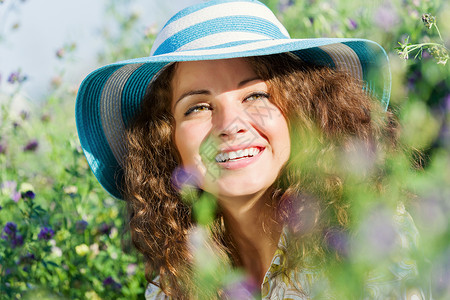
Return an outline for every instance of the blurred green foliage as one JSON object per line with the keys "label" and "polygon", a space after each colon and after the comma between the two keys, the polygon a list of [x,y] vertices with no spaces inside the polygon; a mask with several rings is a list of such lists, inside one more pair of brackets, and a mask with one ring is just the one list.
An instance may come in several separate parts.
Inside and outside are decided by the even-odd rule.
{"label": "blurred green foliage", "polygon": [[[430,281],[434,299],[448,299],[450,295],[450,140],[450,67],[441,60],[450,46],[450,4],[445,0],[348,1],[342,0],[316,1],[266,0],[266,4],[274,11],[294,38],[327,37],[355,37],[375,40],[383,46],[390,57],[393,81],[390,107],[399,118],[402,128],[400,141],[408,150],[401,153],[380,153],[371,166],[358,152],[343,154],[348,182],[342,195],[352,199],[351,214],[356,218],[353,230],[367,232],[369,221],[393,218],[400,202],[405,204],[420,232],[419,246],[397,252],[391,249],[379,255],[360,245],[384,240],[355,239],[355,254],[342,263],[330,265],[330,275],[339,278],[332,287],[337,294],[347,299],[367,271],[378,266],[393,264],[398,258],[415,260],[419,273],[417,285]],[[23,112],[15,112],[11,108],[16,101],[23,101],[20,87],[27,82],[22,73],[17,72],[16,77],[3,75],[0,85],[10,85],[12,92],[0,91],[0,207],[0,226],[2,237],[0,241],[0,299],[34,299],[38,297],[53,299],[141,299],[146,285],[142,258],[132,250],[128,234],[124,231],[126,219],[123,202],[112,199],[98,184],[88,167],[77,138],[73,111],[76,89],[65,82],[61,74],[56,74],[46,100],[40,103],[30,101]],[[109,63],[119,60],[148,55],[156,33],[157,25],[140,20],[139,12],[130,10],[132,0],[113,0],[106,4],[106,19],[101,38],[105,47],[98,57],[100,63]],[[204,246],[198,248],[197,258],[212,262],[206,265],[198,264],[197,274],[199,285],[213,284],[210,290],[239,278],[239,273],[226,274],[212,282],[207,281],[223,267]],[[215,209],[214,200],[203,197],[193,206],[201,226],[207,226]],[[361,182],[362,175],[379,169],[381,181],[387,187],[380,193],[371,188],[372,181]],[[71,42],[55,54],[66,64],[68,53],[78,50]],[[440,45],[440,53],[433,47],[417,47],[406,57],[404,51],[409,42],[413,45]],[[44,227],[54,231],[46,239],[41,234]],[[433,26],[421,19],[424,14],[428,14]],[[198,237],[203,239],[204,231],[200,226]],[[422,163],[422,168],[414,168],[416,163]]]}

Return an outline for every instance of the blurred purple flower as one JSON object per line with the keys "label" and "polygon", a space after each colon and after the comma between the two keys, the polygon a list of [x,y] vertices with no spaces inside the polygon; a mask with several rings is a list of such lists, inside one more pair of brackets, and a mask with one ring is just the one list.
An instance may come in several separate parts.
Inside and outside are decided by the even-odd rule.
{"label": "blurred purple flower", "polygon": [[410,74],[407,79],[407,86],[410,91],[414,91],[416,88],[416,82],[422,80],[422,74],[420,70],[416,70],[411,73]]}
{"label": "blurred purple flower", "polygon": [[16,190],[17,186],[17,183],[15,181],[11,180],[9,180],[2,182],[2,184],[0,186],[1,189],[5,189],[10,191],[15,190]]}
{"label": "blurred purple flower", "polygon": [[103,282],[103,284],[105,287],[109,287],[114,290],[120,290],[122,287],[122,285],[114,280],[111,276],[108,276]]}
{"label": "blurred purple flower", "polygon": [[39,144],[37,140],[35,139],[33,139],[29,141],[23,148],[24,151],[34,151],[38,148]]}
{"label": "blurred purple flower", "polygon": [[377,257],[382,257],[391,253],[394,249],[398,237],[392,214],[387,208],[379,208],[373,210],[363,225],[361,235],[362,233],[361,240],[366,250],[370,252]]}
{"label": "blurred purple flower", "polygon": [[16,234],[17,230],[17,225],[13,222],[7,222],[3,230],[3,232],[10,236],[14,236]]}
{"label": "blurred purple flower", "polygon": [[307,195],[301,195],[295,196],[291,196],[283,197],[280,202],[280,209],[281,217],[284,223],[288,226],[291,231],[297,235],[302,235],[307,233],[314,229],[318,212],[318,203],[317,199],[311,196]]}
{"label": "blurred purple flower", "polygon": [[422,51],[422,59],[428,59],[432,58],[431,54],[427,51]]}
{"label": "blurred purple flower", "polygon": [[98,232],[105,235],[109,235],[111,232],[112,226],[106,223],[101,223],[103,224],[100,224],[98,228]]}
{"label": "blurred purple flower", "polygon": [[66,52],[67,51],[63,48],[59,48],[56,52],[56,54],[57,58],[61,58],[60,59],[64,57]]}
{"label": "blurred purple flower", "polygon": [[29,112],[25,111],[26,110],[21,110],[19,115],[21,115],[19,116],[23,119],[21,120],[27,120],[29,117]]}
{"label": "blurred purple flower", "polygon": [[0,143],[0,154],[5,154],[6,152],[7,147],[6,146],[4,143]]}
{"label": "blurred purple flower", "polygon": [[33,191],[29,190],[21,194],[21,197],[24,199],[34,199],[35,197],[35,193]]}
{"label": "blurred purple flower", "polygon": [[51,228],[47,227],[43,227],[39,233],[38,235],[38,239],[40,240],[44,240],[48,241],[49,240],[53,237],[55,233]]}
{"label": "blurred purple flower", "polygon": [[21,83],[27,80],[27,76],[26,75],[22,75],[20,70],[19,70],[15,72],[12,72],[9,76],[7,81],[11,84],[17,83]]}
{"label": "blurred purple flower", "polygon": [[7,223],[3,229],[3,234],[2,232],[1,238],[4,240],[9,241],[12,248],[23,245],[23,237],[17,231],[17,225],[13,222],[7,222]]}
{"label": "blurred purple flower", "polygon": [[444,99],[444,102],[445,108],[448,113],[450,113],[450,92],[449,95],[448,93]]}
{"label": "blurred purple flower", "polygon": [[46,122],[50,121],[51,117],[50,114],[46,113],[44,113],[41,117],[41,121],[45,123],[48,123]]}
{"label": "blurred purple flower", "polygon": [[15,192],[12,192],[11,196],[10,196],[13,201],[17,203],[21,198],[21,193],[17,191],[13,191]]}
{"label": "blurred purple flower", "polygon": [[9,193],[10,197],[14,202],[18,202],[20,200],[21,196],[21,195],[17,190],[17,183],[14,181],[5,181],[0,185],[0,189],[2,189],[5,193]]}
{"label": "blurred purple flower", "polygon": [[425,196],[418,201],[413,211],[417,224],[421,229],[429,234],[436,236],[442,234],[448,227],[450,223],[448,217],[450,210],[450,204],[447,203],[447,198],[445,194],[439,192],[439,190],[436,190],[431,193]]}
{"label": "blurred purple flower", "polygon": [[278,6],[278,10],[281,12],[283,12],[294,4],[294,0],[280,0]]}
{"label": "blurred purple flower", "polygon": [[351,30],[354,30],[358,28],[358,25],[355,20],[354,20],[350,18],[348,20],[348,25]]}
{"label": "blurred purple flower", "polygon": [[79,233],[80,233],[80,234],[84,232],[88,225],[88,222],[84,220],[80,220],[76,222],[75,226],[75,230]]}
{"label": "blurred purple flower", "polygon": [[127,273],[128,276],[134,276],[132,275],[136,274],[137,266],[137,264],[131,263],[132,264],[128,264],[126,273]]}
{"label": "blurred purple flower", "polygon": [[197,187],[198,185],[197,181],[198,182],[196,174],[196,170],[184,168],[185,167],[177,167],[174,171],[171,178],[172,184],[178,191],[180,191],[185,187],[187,186],[192,187]]}
{"label": "blurred purple flower", "polygon": [[23,236],[19,234],[15,234],[17,235],[15,237],[11,239],[11,247],[14,248],[19,247],[17,246],[22,246],[24,241],[23,240]]}
{"label": "blurred purple flower", "polygon": [[388,2],[386,2],[376,10],[374,14],[374,23],[380,28],[387,32],[391,31],[395,25],[399,24],[399,19],[398,15],[395,10],[395,8]]}
{"label": "blurred purple flower", "polygon": [[254,280],[248,278],[245,280],[237,281],[227,285],[224,289],[225,299],[232,299],[236,300],[241,299],[255,299],[254,295],[256,294],[258,289],[258,285],[254,282]]}
{"label": "blurred purple flower", "polygon": [[341,257],[348,257],[349,253],[349,240],[348,235],[344,230],[336,228],[330,228],[325,232],[324,236],[325,242],[329,249],[333,250]]}

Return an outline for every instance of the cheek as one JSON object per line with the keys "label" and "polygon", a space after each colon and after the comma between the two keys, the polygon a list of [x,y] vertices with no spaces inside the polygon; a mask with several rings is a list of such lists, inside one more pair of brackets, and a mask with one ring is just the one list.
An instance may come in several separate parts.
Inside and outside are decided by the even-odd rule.
{"label": "cheek", "polygon": [[274,151],[282,163],[285,163],[288,159],[290,155],[290,150],[291,146],[289,128],[286,120],[280,112],[277,116],[271,119],[267,127],[270,128],[270,135],[272,139],[273,143]]}
{"label": "cheek", "polygon": [[180,155],[183,165],[186,166],[193,165],[199,158],[199,152],[200,146],[205,137],[208,130],[199,124],[195,124],[187,122],[183,122],[176,125],[175,134],[175,144]]}

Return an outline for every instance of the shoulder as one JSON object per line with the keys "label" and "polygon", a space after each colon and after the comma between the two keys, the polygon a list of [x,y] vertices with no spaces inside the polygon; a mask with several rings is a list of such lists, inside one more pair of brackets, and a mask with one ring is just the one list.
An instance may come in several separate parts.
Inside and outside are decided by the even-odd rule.
{"label": "shoulder", "polygon": [[148,300],[168,300],[169,298],[160,288],[158,285],[159,285],[159,276],[157,276],[153,281],[152,283],[149,283],[145,292],[145,299]]}

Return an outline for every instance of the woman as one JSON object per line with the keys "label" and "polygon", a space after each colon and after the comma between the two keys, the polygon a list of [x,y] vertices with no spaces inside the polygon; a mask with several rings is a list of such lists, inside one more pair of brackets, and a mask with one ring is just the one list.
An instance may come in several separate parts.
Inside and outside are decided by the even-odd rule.
{"label": "woman", "polygon": [[[199,192],[194,196],[211,195],[217,199],[218,208],[213,222],[208,224],[214,252],[235,267],[242,269],[264,299],[292,298],[305,299],[320,295],[319,290],[327,281],[320,269],[327,248],[323,245],[325,228],[346,228],[348,224],[348,204],[341,201],[342,180],[327,162],[337,148],[349,149],[356,139],[371,154],[381,143],[392,144],[395,132],[389,114],[385,112],[389,99],[390,77],[387,58],[382,48],[374,42],[357,39],[318,39],[300,40],[290,39],[288,33],[267,7],[257,1],[241,0],[213,0],[184,9],[169,20],[156,39],[150,57],[131,60],[106,66],[90,74],[81,85],[76,104],[77,126],[82,146],[92,170],[103,187],[115,197],[127,201],[130,214],[130,227],[133,243],[146,259],[146,276],[150,283],[147,298],[194,298],[200,296],[193,279],[193,260],[189,238],[196,225],[196,218],[192,210],[193,204],[182,199],[185,185],[194,186]],[[226,292],[220,290],[209,296],[227,297]],[[318,162],[302,168],[313,158]]]}

